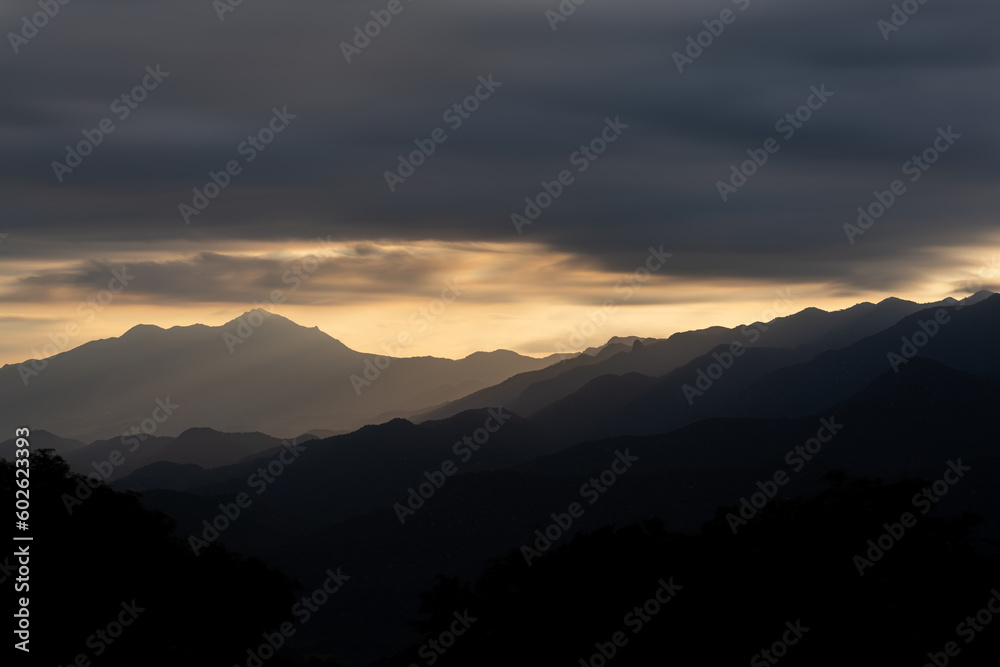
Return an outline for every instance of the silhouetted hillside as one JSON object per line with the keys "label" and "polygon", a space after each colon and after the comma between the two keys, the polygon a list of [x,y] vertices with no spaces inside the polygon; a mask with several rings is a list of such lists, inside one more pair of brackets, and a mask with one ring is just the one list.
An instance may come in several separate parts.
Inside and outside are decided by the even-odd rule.
{"label": "silhouetted hillside", "polygon": [[533,359],[507,351],[477,353],[459,361],[430,357],[394,358],[356,352],[317,329],[302,327],[280,316],[257,309],[220,327],[196,325],[166,329],[145,325],[136,326],[118,338],[90,342],[37,363],[28,362],[0,367],[0,401],[6,408],[0,419],[0,429],[6,432],[21,424],[85,440],[119,438],[124,432],[174,436],[191,427],[207,427],[228,432],[260,431],[281,437],[297,435],[312,429],[353,430],[392,410],[407,411],[426,409],[501,381],[516,373],[545,367],[557,359]]}
{"label": "silhouetted hillside", "polygon": [[[31,636],[29,644],[31,664],[45,665],[80,664],[77,655],[94,665],[121,666],[149,665],[172,667],[181,664],[208,667],[240,661],[249,648],[258,646],[263,632],[291,619],[290,609],[295,602],[293,582],[258,561],[245,559],[215,545],[196,556],[184,540],[171,535],[172,523],[165,515],[144,510],[134,496],[118,493],[102,485],[90,490],[81,477],[71,474],[62,460],[41,450],[30,456],[30,542],[16,542],[17,549],[27,549],[30,572],[20,593],[29,598]],[[14,463],[0,460],[0,484],[4,497],[14,498]],[[92,493],[68,512],[65,498],[74,496],[81,485]],[[10,563],[17,559],[4,560],[5,573]],[[273,665],[290,664],[278,659]]]}
{"label": "silhouetted hillside", "polygon": [[[961,308],[947,306],[925,310],[908,316],[888,329],[867,337],[845,348],[823,353],[807,363],[782,369],[762,378],[746,391],[745,396],[727,407],[728,413],[750,416],[793,416],[813,413],[825,406],[848,398],[887,371],[901,371],[914,356],[932,359],[965,372],[1000,378],[1000,352],[994,342],[1000,323],[1000,295],[993,296]],[[934,321],[939,314],[942,322]]]}
{"label": "silhouetted hillside", "polygon": [[[405,502],[411,488],[428,482],[428,474],[444,485],[456,474],[507,467],[556,449],[556,441],[518,417],[502,411],[482,410],[463,413],[447,420],[427,422],[418,425],[399,419],[384,424],[365,427],[353,433],[310,443],[288,464],[280,466],[281,472],[274,481],[263,485],[264,501],[275,510],[304,520],[329,523],[398,502]],[[249,488],[248,480],[266,466],[267,461],[257,460],[212,471],[194,471],[182,482],[187,490],[199,494],[222,496],[257,490]],[[149,476],[159,473],[145,468],[116,484],[120,489],[149,489]],[[441,472],[446,465],[451,474]]]}
{"label": "silhouetted hillside", "polygon": [[[809,308],[789,316],[779,317],[765,323],[758,322],[733,328],[717,327],[674,334],[667,339],[644,344],[632,344],[631,348],[605,357],[580,357],[540,370],[517,375],[498,384],[417,416],[415,420],[443,418],[463,410],[501,405],[525,417],[581,389],[590,381],[604,375],[621,375],[636,373],[653,377],[663,376],[720,346],[730,346],[734,341],[745,347],[787,348],[800,351],[806,359],[819,352],[841,348],[890,327],[906,316],[920,311],[958,303],[953,298],[934,304],[919,304],[892,298],[876,304],[863,303],[844,310],[829,313],[816,308]],[[964,300],[966,304],[976,303],[990,296],[990,292],[981,292]]]}
{"label": "silhouetted hillside", "polygon": [[[953,460],[971,468],[932,510],[935,516],[956,516],[966,509],[982,514],[985,522],[971,533],[983,549],[990,546],[983,539],[1000,533],[1000,493],[993,482],[1000,469],[992,438],[992,407],[1000,394],[995,381],[966,374],[929,360],[917,359],[896,373],[888,372],[849,401],[799,419],[707,419],[668,434],[585,442],[518,465],[512,472],[490,471],[494,461],[477,472],[462,466],[411,513],[400,514],[393,504],[407,504],[407,488],[427,481],[422,472],[440,468],[452,436],[462,429],[435,422],[450,433],[437,450],[418,426],[399,421],[311,446],[316,457],[295,476],[293,464],[221,538],[227,545],[262,557],[292,574],[307,573],[331,558],[363,574],[358,587],[340,599],[344,606],[334,625],[319,625],[304,632],[303,639],[317,650],[341,650],[345,656],[372,658],[372,646],[389,647],[424,641],[403,624],[417,612],[418,592],[432,585],[436,573],[471,579],[485,559],[501,557],[514,546],[529,543],[572,502],[581,502],[586,511],[554,544],[564,544],[577,531],[661,518],[671,530],[693,530],[719,507],[738,504],[781,470],[790,480],[776,489],[775,499],[820,493],[822,474],[837,469],[895,479],[905,476],[939,480]],[[150,492],[147,501],[177,516],[183,534],[198,533],[201,521],[246,482],[238,477],[211,496]],[[638,460],[590,505],[580,489],[608,469],[620,451]],[[809,459],[800,451],[824,426],[824,419],[835,432]],[[355,493],[371,501],[372,511],[347,518]],[[481,414],[472,412],[466,429],[481,422]],[[401,461],[408,442],[417,458]],[[492,439],[476,454],[486,454]]]}
{"label": "silhouetted hillside", "polygon": [[[43,429],[39,429],[32,432],[35,449],[52,449],[54,453],[64,457],[72,452],[87,447],[86,443],[78,440],[63,438],[58,436]],[[16,438],[11,438],[0,443],[0,458],[10,460],[14,459],[16,448]]]}
{"label": "silhouetted hillside", "polygon": [[[791,350],[762,348],[742,350],[738,358],[730,354],[728,345],[724,345],[661,377],[652,378],[634,373],[623,375],[605,375],[590,381],[580,389],[534,413],[530,420],[541,427],[556,433],[566,442],[623,435],[662,433],[722,413],[720,406],[768,373],[803,361],[806,357],[802,353]],[[723,371],[714,379],[716,368]]]}
{"label": "silhouetted hillside", "polygon": [[[882,596],[934,567],[960,568],[971,577],[987,562],[965,545],[995,554],[1000,530],[1000,455],[996,453],[993,415],[1000,396],[1000,367],[993,347],[1000,296],[958,308],[942,306],[950,319],[930,328],[938,308],[910,314],[883,331],[814,357],[809,345],[773,349],[762,338],[739,355],[725,342],[656,377],[643,372],[667,359],[650,343],[567,360],[538,372],[522,391],[522,403],[546,403],[525,417],[509,409],[477,409],[415,424],[402,418],[291,448],[263,435],[194,429],[176,439],[151,436],[144,444],[157,458],[114,484],[143,491],[143,503],[175,517],[177,537],[222,543],[306,581],[334,563],[353,578],[328,611],[296,635],[295,652],[319,652],[358,664],[403,651],[383,664],[410,664],[422,645],[446,619],[443,609],[459,602],[499,611],[481,626],[489,631],[444,659],[467,665],[514,659],[492,637],[518,632],[538,642],[544,664],[578,664],[611,620],[623,621],[618,602],[638,596],[641,580],[660,559],[690,567],[692,587],[705,593],[678,621],[682,634],[714,645],[727,643],[696,624],[712,610],[730,609],[721,619],[733,645],[712,658],[749,660],[769,642],[758,635],[773,626],[800,589],[803,607],[839,637],[860,637],[888,651],[906,626],[915,628],[907,648],[934,632],[913,620],[887,623],[883,638],[871,639],[871,622],[890,607]],[[888,487],[842,484],[824,493],[823,476],[833,470],[895,481],[918,478],[945,487],[914,532],[913,551],[893,550],[862,582],[884,582],[868,593],[843,572],[844,554],[915,504],[913,485]],[[636,566],[599,588],[596,608],[583,601],[561,573],[594,572],[631,558]],[[635,658],[615,654],[624,664],[647,664],[653,652],[693,660],[666,632],[635,638]],[[763,595],[783,566],[794,574],[792,585],[753,624],[741,625],[748,597]],[[582,511],[539,550],[530,570],[559,571],[540,579],[509,568],[576,503]],[[722,506],[746,511],[751,497],[758,506],[735,536],[725,512],[722,525],[691,535]],[[838,316],[845,332],[860,319],[890,316],[901,305],[891,301]],[[242,493],[251,502],[215,537],[209,522]],[[928,337],[905,363],[890,364],[888,355],[922,329]],[[773,327],[813,332],[825,317],[804,311]],[[434,591],[421,624],[409,626],[438,574],[458,579]],[[636,528],[581,538],[574,535],[661,519],[667,532]],[[953,612],[974,594],[957,588],[932,600]],[[845,653],[825,649],[799,652],[803,664],[823,664],[823,656],[846,661]],[[562,623],[549,639],[539,638],[536,607]],[[867,611],[852,635],[843,618],[855,598]],[[500,559],[518,550],[479,584],[467,589],[489,559]],[[730,331],[708,330],[680,338],[693,347]],[[954,523],[967,510],[984,517],[978,525]],[[944,642],[955,622],[946,624],[923,654]],[[899,597],[908,611],[916,608],[910,583]],[[840,591],[848,596],[823,606],[823,596]],[[760,576],[746,584],[746,567]],[[522,619],[507,617],[527,605]],[[77,451],[89,457],[96,443]],[[711,566],[725,569],[713,580]]]}
{"label": "silhouetted hillside", "polygon": [[[528,565],[520,549],[493,563],[470,585],[448,577],[425,595],[420,618],[413,624],[431,642],[455,618],[474,619],[447,650],[439,651],[429,642],[393,658],[374,663],[379,667],[405,666],[433,654],[438,665],[521,665],[530,654],[530,664],[560,665],[743,664],[832,665],[921,664],[952,640],[960,647],[963,664],[986,665],[1000,650],[1000,637],[980,637],[967,622],[961,638],[955,634],[956,623],[982,609],[994,594],[1000,561],[980,556],[970,545],[966,533],[972,520],[925,518],[908,530],[899,523],[900,510],[924,483],[906,482],[888,486],[834,476],[831,487],[814,498],[774,502],[760,518],[733,534],[725,517],[741,509],[731,505],[695,534],[667,532],[658,521],[579,535]],[[899,537],[884,555],[875,551],[875,563],[857,565],[856,556],[865,557],[868,540],[879,537],[894,520]]]}

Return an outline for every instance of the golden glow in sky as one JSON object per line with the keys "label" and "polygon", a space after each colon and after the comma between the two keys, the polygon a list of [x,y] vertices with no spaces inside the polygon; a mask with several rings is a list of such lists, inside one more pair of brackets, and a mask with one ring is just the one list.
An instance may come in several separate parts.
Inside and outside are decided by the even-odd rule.
{"label": "golden glow in sky", "polygon": [[[535,357],[602,344],[613,336],[666,337],[675,332],[714,326],[734,326],[791,314],[809,307],[836,310],[892,296],[924,303],[968,294],[967,286],[995,264],[995,256],[978,246],[936,250],[937,262],[909,287],[893,292],[850,292],[829,284],[785,284],[752,281],[698,280],[671,275],[672,257],[657,257],[643,247],[635,256],[635,271],[613,272],[583,258],[529,243],[366,242],[315,242],[290,244],[248,242],[228,244],[224,252],[204,252],[187,243],[152,250],[145,246],[103,246],[100,260],[82,263],[72,259],[39,261],[8,259],[0,271],[0,293],[5,301],[0,359],[4,364],[50,355],[92,340],[118,336],[139,323],[168,327],[195,324],[222,325],[254,307],[263,307],[307,327],[316,327],[356,350],[382,354],[460,358],[479,350],[509,349]],[[413,343],[397,349],[389,345],[407,332]]]}

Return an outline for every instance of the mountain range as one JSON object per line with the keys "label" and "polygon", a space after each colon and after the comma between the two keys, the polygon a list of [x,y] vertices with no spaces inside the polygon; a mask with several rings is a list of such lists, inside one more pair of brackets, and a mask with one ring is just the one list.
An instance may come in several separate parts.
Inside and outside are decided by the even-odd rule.
{"label": "mountain range", "polygon": [[[374,398],[356,401],[371,417],[353,416],[343,404],[326,417],[322,410],[332,395],[360,400],[348,379],[376,357],[351,351],[325,334],[281,319],[269,319],[230,356],[221,339],[226,327],[134,328],[119,339],[94,342],[58,356],[32,382],[35,414],[16,418],[32,427],[34,448],[53,448],[78,472],[103,476],[115,490],[139,492],[144,505],[172,517],[180,539],[207,538],[210,524],[243,493],[251,502],[216,537],[222,545],[262,560],[311,587],[317,574],[336,564],[353,577],[327,616],[302,628],[296,639],[302,649],[333,654],[351,664],[408,665],[407,648],[424,640],[409,624],[420,612],[422,595],[446,577],[466,582],[491,571],[496,558],[514,557],[575,500],[585,509],[553,543],[570,544],[579,532],[659,520],[672,530],[695,531],[724,507],[735,508],[783,474],[787,483],[773,484],[773,501],[821,493],[828,472],[894,480],[941,479],[946,470],[963,470],[961,478],[933,507],[942,516],[980,515],[971,537],[984,553],[1000,553],[1000,488],[993,411],[1000,400],[1000,294],[982,293],[925,305],[893,299],[830,313],[811,308],[775,320],[675,334],[665,339],[622,337],[567,358],[532,359],[508,352],[479,353],[463,360],[391,359],[367,387]],[[164,396],[152,425],[139,413],[115,409],[126,394]],[[0,442],[0,457],[11,457],[15,441]],[[139,433],[121,434],[126,423],[138,424]],[[86,432],[106,434],[88,443]]]}
{"label": "mountain range", "polygon": [[[29,360],[0,367],[0,401],[5,407],[0,426],[6,432],[17,425],[32,424],[64,437],[87,440],[116,438],[135,429],[147,435],[176,435],[193,426],[233,432],[261,431],[279,437],[294,437],[311,430],[346,432],[368,424],[442,404],[520,373],[542,368],[561,358],[555,354],[540,360],[504,350],[474,353],[461,360],[426,357],[400,358],[357,352],[317,329],[302,327],[281,316],[257,308],[224,325],[214,328],[200,324],[166,329],[148,325],[137,325],[118,338],[93,341],[44,360]],[[158,400],[179,406],[167,415]]]}
{"label": "mountain range", "polygon": [[[799,416],[848,397],[887,369],[886,355],[936,310],[960,311],[919,353],[961,370],[995,372],[979,352],[996,324],[978,306],[998,299],[985,290],[964,300],[922,304],[891,298],[830,313],[811,308],[772,321],[678,333],[664,339],[616,338],[568,359],[556,354],[539,360],[506,351],[476,353],[458,361],[430,357],[394,358],[358,353],[314,328],[305,328],[277,315],[258,315],[262,322],[239,346],[225,342],[255,311],[218,328],[198,325],[165,329],[140,324],[119,338],[92,342],[46,360],[46,366],[24,386],[19,364],[0,368],[0,397],[8,430],[25,423],[47,432],[40,436],[79,472],[90,473],[118,449],[126,459],[109,476],[116,480],[150,463],[194,464],[206,469],[229,465],[280,446],[282,438],[300,443],[403,417],[416,424],[447,419],[473,409],[502,408],[532,423],[535,455],[597,437],[661,433],[713,416]],[[738,354],[717,380],[707,375],[732,349]],[[8,454],[13,442],[0,443],[0,455]]]}

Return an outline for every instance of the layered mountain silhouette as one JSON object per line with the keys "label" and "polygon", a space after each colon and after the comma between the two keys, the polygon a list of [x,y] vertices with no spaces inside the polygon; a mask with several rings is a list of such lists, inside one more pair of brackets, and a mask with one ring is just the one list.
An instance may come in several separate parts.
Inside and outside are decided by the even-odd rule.
{"label": "layered mountain silhouette", "polygon": [[[33,431],[32,445],[34,449],[52,449],[55,453],[65,457],[71,453],[86,447],[87,443],[78,440],[63,438],[43,429],[37,429]],[[11,438],[0,442],[0,458],[11,460],[15,457],[16,443],[16,438]]]}
{"label": "layered mountain silhouette", "polygon": [[[260,559],[296,580],[310,583],[329,567],[340,567],[352,577],[321,615],[300,628],[279,659],[295,665],[294,657],[321,653],[345,663],[404,667],[426,661],[418,647],[440,636],[453,611],[478,603],[484,628],[530,628],[535,621],[504,619],[522,603],[536,606],[587,572],[609,572],[603,590],[639,595],[646,583],[605,565],[641,562],[649,575],[680,545],[689,552],[670,575],[715,577],[707,562],[725,564],[736,583],[750,581],[739,569],[749,563],[773,563],[748,590],[795,586],[772,612],[783,620],[800,586],[849,588],[868,604],[893,609],[898,596],[879,587],[921,580],[941,567],[964,571],[970,590],[947,594],[934,618],[956,619],[994,584],[970,573],[995,571],[1000,545],[1000,454],[996,447],[994,412],[1000,400],[1000,295],[987,293],[925,305],[891,299],[832,313],[809,309],[764,323],[680,333],[663,340],[620,337],[568,359],[526,360],[509,352],[480,353],[461,361],[392,359],[358,396],[347,379],[375,358],[351,351],[323,333],[282,320],[269,320],[229,354],[218,327],[138,328],[76,356],[59,355],[33,380],[66,407],[83,395],[94,412],[78,420],[124,419],[98,392],[121,398],[136,384],[145,393],[169,378],[191,394],[169,393],[173,414],[129,413],[139,433],[116,431],[88,444],[53,425],[33,432],[33,448],[54,448],[77,472],[90,472],[144,434],[108,479],[114,489],[140,492],[143,504],[173,517],[182,544],[195,536]],[[862,580],[850,559],[905,510],[920,514],[917,526]],[[562,612],[561,631],[585,648],[611,635],[621,611],[596,609],[612,620],[594,626],[583,600],[569,596]],[[330,377],[344,384],[354,400],[372,390],[367,423],[355,429],[324,418]],[[486,633],[444,659],[463,665],[464,656],[490,665],[508,638]],[[730,586],[713,584],[718,600],[707,609],[693,577],[687,618],[715,617]],[[778,557],[794,545],[797,580],[781,581]],[[165,428],[182,414],[192,395],[196,422],[175,435]],[[106,371],[121,383],[116,391],[93,358],[119,358]],[[929,488],[935,493],[924,517],[913,500]],[[753,648],[770,638],[744,629],[740,640]],[[241,493],[251,499],[236,518],[226,518]],[[584,511],[553,533],[574,501]],[[893,628],[924,629],[916,612]],[[747,528],[732,533],[730,516],[743,511]],[[641,653],[621,655],[622,664],[643,664]],[[207,428],[218,421],[267,427]],[[540,550],[531,565],[524,562],[524,546]],[[9,457],[15,442],[0,442],[0,456]],[[344,405],[329,410],[348,424]],[[564,645],[550,642],[555,663]],[[855,478],[884,479],[889,488]],[[315,424],[345,433],[314,432]],[[291,443],[274,434],[301,434]],[[327,393],[320,400],[301,387]]]}
{"label": "layered mountain silhouette", "polygon": [[[146,424],[146,435],[176,435],[191,427],[208,427],[223,431],[258,431],[281,437],[292,437],[316,428],[343,432],[453,400],[521,372],[540,369],[558,358],[537,359],[502,350],[473,354],[459,361],[432,357],[394,358],[354,351],[316,328],[307,328],[258,308],[220,327],[196,325],[166,329],[145,325],[136,326],[118,338],[90,342],[45,360],[0,367],[0,401],[5,407],[0,423],[4,432],[28,424],[67,437],[88,440],[114,438]],[[167,416],[157,400],[179,406]]]}
{"label": "layered mountain silhouette", "polygon": [[[207,428],[191,428],[175,437],[163,436],[148,436],[142,433],[125,437],[97,440],[89,444],[57,437],[43,430],[32,432],[31,443],[33,449],[51,449],[62,457],[74,473],[95,476],[106,481],[113,481],[126,476],[139,469],[156,464],[174,465],[202,471],[245,461],[250,462],[272,455],[288,444],[300,444],[317,439],[309,433],[289,440],[282,440],[260,433],[226,433]],[[16,442],[13,438],[0,443],[0,458],[13,459]],[[172,488],[176,483],[171,474],[161,478],[166,486],[152,488]]]}
{"label": "layered mountain silhouette", "polygon": [[[528,416],[582,388],[590,381],[603,375],[619,375],[637,373],[653,377],[662,376],[721,346],[728,346],[736,342],[747,348],[759,347],[784,348],[797,351],[809,358],[820,352],[841,348],[884,330],[900,321],[903,317],[925,310],[958,305],[958,301],[950,298],[937,303],[921,304],[889,297],[877,304],[866,302],[841,311],[828,312],[815,308],[808,308],[792,315],[732,328],[718,327],[674,334],[665,340],[635,344],[625,347],[619,342],[593,354],[574,358],[542,369],[516,375],[498,384],[417,416],[416,419],[438,419],[469,409],[501,405],[522,416]],[[987,290],[963,299],[962,304],[972,305],[992,296]]]}
{"label": "layered mountain silhouette", "polygon": [[[396,359],[358,353],[318,330],[301,327],[279,316],[258,311],[259,327],[246,329],[253,312],[222,327],[191,326],[165,330],[140,324],[118,339],[95,341],[52,358],[24,385],[18,365],[0,368],[0,393],[8,407],[3,416],[47,430],[45,444],[64,454],[74,472],[92,473],[117,451],[125,455],[107,479],[119,479],[151,463],[193,464],[205,469],[231,465],[282,444],[274,433],[294,435],[301,444],[303,431],[347,432],[361,425],[405,417],[420,423],[496,406],[532,421],[531,455],[539,455],[587,439],[666,432],[706,418],[722,416],[801,416],[856,394],[888,367],[889,353],[903,354],[903,341],[928,335],[928,341],[913,352],[969,372],[996,372],[997,364],[986,343],[996,322],[999,298],[983,291],[961,302],[951,299],[925,306],[892,298],[831,313],[812,308],[765,323],[680,333],[663,340],[621,337],[569,359],[533,359],[508,352],[477,353],[459,361],[428,357]],[[0,455],[13,453],[13,442],[0,443]],[[421,414],[420,407],[460,398]],[[949,321],[933,323],[941,308]],[[64,439],[51,434],[79,434],[79,439]]]}
{"label": "layered mountain silhouette", "polygon": [[[777,499],[820,493],[823,475],[832,470],[891,479],[939,479],[954,461],[970,469],[934,508],[934,515],[957,516],[973,510],[987,520],[973,531],[980,546],[1000,532],[1000,493],[993,481],[1000,468],[992,432],[992,408],[1000,398],[1000,381],[959,371],[932,360],[916,357],[898,373],[888,370],[852,397],[806,417],[762,419],[712,418],[664,434],[621,437],[585,442],[525,461],[514,455],[505,467],[500,459],[478,466],[473,458],[401,522],[397,504],[406,504],[408,489],[428,480],[423,474],[454,458],[449,445],[454,435],[479,423],[483,414],[465,413],[451,420],[416,425],[400,420],[309,445],[299,462],[289,468],[223,538],[230,547],[260,557],[290,573],[304,575],[332,560],[357,571],[374,573],[370,583],[346,594],[342,601],[353,613],[307,631],[316,648],[370,660],[372,645],[402,647],[407,641],[406,621],[417,613],[419,592],[430,587],[440,572],[459,577],[476,577],[488,559],[501,557],[534,540],[571,501],[582,502],[586,512],[555,544],[569,544],[575,532],[660,518],[674,530],[694,530],[721,506],[736,507],[779,470],[791,477],[787,486],[778,488]],[[182,534],[199,534],[202,520],[217,513],[217,506],[245,488],[249,467],[230,469],[231,479],[193,486],[185,493],[150,491],[146,501],[178,518]],[[582,499],[579,486],[601,475],[621,451],[636,459],[633,469],[618,478],[592,506]],[[788,454],[814,437],[825,419],[837,427],[831,440],[807,460],[789,462]],[[510,441],[487,441],[480,454],[495,444],[498,451],[518,441],[530,444],[530,419],[509,424],[517,428]],[[903,503],[885,521],[911,506]],[[440,437],[428,437],[431,426]]]}
{"label": "layered mountain silhouette", "polygon": [[539,427],[561,432],[568,441],[617,435],[662,433],[709,417],[796,417],[811,414],[848,398],[888,371],[898,373],[916,358],[934,359],[960,371],[1000,378],[1000,353],[990,342],[1000,325],[1000,294],[960,304],[935,306],[910,315],[884,330],[837,350],[826,351],[813,358],[799,350],[754,347],[734,355],[726,344],[657,379],[635,374],[601,376],[534,413],[532,418]]}

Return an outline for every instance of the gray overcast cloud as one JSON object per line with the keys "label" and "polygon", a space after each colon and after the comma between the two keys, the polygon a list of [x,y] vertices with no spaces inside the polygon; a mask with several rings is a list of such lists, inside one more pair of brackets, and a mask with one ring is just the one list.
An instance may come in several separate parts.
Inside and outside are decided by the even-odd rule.
{"label": "gray overcast cloud", "polygon": [[[12,252],[41,259],[67,256],[76,242],[194,240],[207,252],[225,252],[230,241],[271,239],[528,241],[585,257],[613,271],[632,268],[637,247],[666,242],[676,257],[667,270],[673,277],[826,281],[845,290],[893,290],[921,273],[929,249],[986,243],[996,211],[998,18],[996,2],[930,0],[885,40],[877,22],[891,18],[891,2],[766,0],[662,3],[633,0],[589,0],[553,30],[545,13],[559,2],[402,0],[402,11],[347,63],[341,45],[388,3],[246,0],[220,19],[210,0],[125,2],[77,0],[66,4],[15,53],[8,33],[3,73],[0,223]],[[842,227],[899,177],[908,191],[852,246]],[[243,169],[209,206],[186,225],[177,209],[232,159]],[[519,237],[510,219],[566,168],[576,179]],[[771,136],[781,146],[739,190],[723,201],[716,184]],[[59,184],[52,165],[107,116],[116,128]],[[439,127],[448,139],[391,193],[383,175]],[[901,174],[903,163],[933,144],[941,127],[962,135],[916,183]],[[599,135],[608,117],[629,126],[582,174],[571,163],[571,154]],[[248,164],[238,146],[285,107],[296,118]],[[441,114],[474,92],[482,75],[502,84],[454,131]],[[674,58],[725,9],[736,18],[680,73]],[[814,85],[833,93],[787,141],[774,123],[806,102]],[[144,80],[148,66],[170,73],[122,120],[111,103]],[[22,32],[22,17],[39,11],[35,2],[6,2],[0,14],[5,32]]]}

